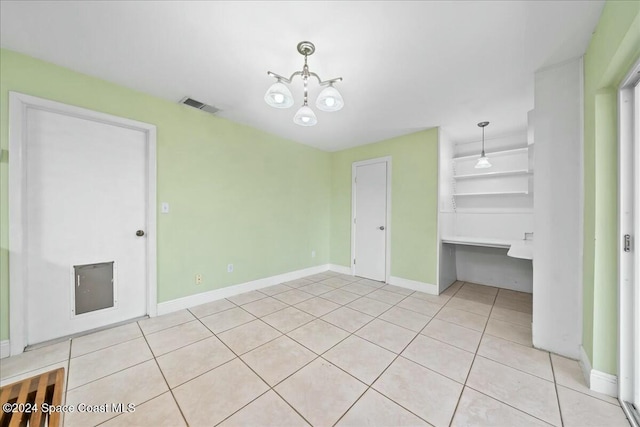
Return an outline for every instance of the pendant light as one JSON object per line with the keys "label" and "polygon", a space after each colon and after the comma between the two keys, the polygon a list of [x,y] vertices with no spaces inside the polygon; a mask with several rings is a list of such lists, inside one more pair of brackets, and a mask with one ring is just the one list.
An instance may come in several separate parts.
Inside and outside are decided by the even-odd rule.
{"label": "pendant light", "polygon": [[310,71],[307,62],[308,56],[312,55],[315,51],[315,45],[308,41],[302,41],[297,46],[297,51],[304,56],[304,63],[302,71],[296,71],[288,78],[282,76],[269,71],[268,75],[275,77],[277,81],[273,83],[266,93],[264,98],[267,104],[275,108],[288,108],[292,106],[294,102],[291,92],[285,84],[291,84],[293,78],[297,76],[301,77],[303,81],[304,93],[303,105],[298,110],[293,118],[293,122],[301,126],[312,126],[317,124],[317,118],[314,112],[308,105],[308,82],[310,77],[316,78],[320,86],[326,86],[319,95],[316,101],[316,107],[322,111],[333,112],[340,110],[344,106],[344,101],[340,93],[333,85],[337,82],[342,81],[341,77],[331,79],[324,81],[315,73]]}
{"label": "pendant light", "polygon": [[485,154],[484,147],[484,128],[490,123],[485,121],[486,122],[481,122],[477,124],[478,126],[482,128],[482,148],[481,155],[477,162],[475,166],[475,168],[479,169],[484,168],[489,168],[492,166]]}

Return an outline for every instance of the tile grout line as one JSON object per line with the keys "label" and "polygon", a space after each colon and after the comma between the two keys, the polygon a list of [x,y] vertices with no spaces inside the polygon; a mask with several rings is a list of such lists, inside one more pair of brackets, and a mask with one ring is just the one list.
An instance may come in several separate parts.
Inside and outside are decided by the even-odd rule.
{"label": "tile grout line", "polygon": [[[170,386],[157,360],[156,356],[148,342],[146,337],[140,325],[138,323],[138,327],[142,333],[145,341],[151,353],[156,366],[159,371],[160,372],[169,392],[171,395],[187,427],[189,424],[186,419],[185,415],[176,398],[171,387]],[[163,394],[163,393],[153,398],[155,398]]]}
{"label": "tile grout line", "polygon": [[[65,405],[67,404],[68,385],[69,383],[71,357],[72,351],[73,339],[69,339],[69,346],[68,357],[66,363],[67,369],[65,377],[64,392],[64,398],[62,404]],[[64,425],[64,419],[66,416],[66,412],[63,411],[60,419],[61,425]]]}
{"label": "tile grout line", "polygon": [[496,401],[520,413],[524,414],[541,422],[552,427],[554,425],[540,418],[514,406],[508,403],[504,402],[489,395],[487,393],[470,386],[465,385],[465,387],[478,393],[488,398]]}
{"label": "tile grout line", "polygon": [[[449,427],[451,427],[459,406],[465,387],[467,387],[467,383],[470,376],[478,354],[478,351],[482,342],[482,339],[486,330],[497,296],[498,293],[496,293],[483,330],[475,350],[474,355],[464,382],[459,396],[458,397],[456,404],[449,423]],[[452,298],[464,287],[465,281],[462,286],[456,292],[451,298]]]}
{"label": "tile grout line", "polygon": [[[359,330],[363,328],[363,327],[377,319],[383,321],[379,316],[374,318],[366,324],[349,335],[346,339],[353,335],[368,342],[395,354],[394,358],[382,371],[378,376],[372,380],[370,384],[365,383],[340,367],[341,366],[336,365],[329,361],[326,361],[364,384],[366,388],[364,391],[349,407],[338,419],[332,426],[336,426],[344,417],[360,400],[369,390],[373,388],[372,386],[400,356],[400,355],[415,339],[420,333],[419,331],[400,352],[396,353],[355,334]],[[428,423],[428,422],[396,401],[375,389],[372,390],[409,412],[420,419]],[[381,315],[392,308],[397,306],[397,305],[408,297],[407,295],[387,310],[379,315]],[[322,354],[326,354],[329,350]],[[396,326],[402,327],[401,326],[393,324]],[[410,332],[415,333],[415,330]]]}
{"label": "tile grout line", "polygon": [[[427,420],[405,407],[401,404],[385,394],[382,393],[373,387],[373,386],[396,361],[400,358],[402,354],[414,341],[422,332],[431,321],[440,311],[447,303],[443,304],[422,328],[418,332],[410,331],[416,334],[403,348],[399,353],[391,352],[396,354],[394,358],[371,383],[371,385],[365,383],[367,386],[366,390],[364,391],[342,415],[334,424],[334,427],[345,416],[370,389],[372,389],[379,394],[402,408],[414,415],[420,419],[430,424]],[[407,295],[390,308],[396,307],[403,301],[415,292],[411,294]],[[377,317],[372,320],[372,321],[379,318]],[[380,319],[378,320],[384,321],[384,319]],[[440,375],[445,376],[439,373],[437,373]],[[414,310],[406,309],[412,311]],[[429,371],[436,372],[431,370]],[[414,363],[416,362],[410,361]]]}
{"label": "tile grout line", "polygon": [[557,379],[556,381],[555,371],[552,359],[550,353],[548,353],[549,361],[551,367],[553,379],[554,388],[556,396],[556,400],[558,405],[559,414],[561,423],[561,427],[565,426],[564,425],[564,420],[562,414],[562,410],[559,397]]}
{"label": "tile grout line", "polygon": [[[464,393],[464,388],[468,388],[473,390],[501,403],[521,413],[539,420],[549,425],[548,421],[543,420],[536,416],[529,413],[510,404],[487,394],[468,385],[467,383],[477,356],[484,357],[484,356],[478,354],[479,349],[485,334],[486,334],[486,325],[479,342],[468,374],[464,384],[463,391]],[[520,372],[548,382],[552,382],[551,381],[533,374],[521,370],[489,358],[487,359],[493,362]],[[495,301],[498,295],[497,293],[489,315],[488,320],[491,318],[491,314],[495,305]],[[507,341],[526,347],[525,345],[504,339]],[[454,412],[454,417],[459,405],[460,398]],[[453,416],[450,425],[453,423]],[[486,335],[493,336],[490,333]],[[503,339],[505,338],[495,337],[498,338]],[[553,382],[555,383],[555,378]]]}
{"label": "tile grout line", "polygon": [[[104,350],[110,347],[117,345],[123,344],[137,339],[141,337],[143,335],[139,336],[138,336],[108,345],[108,346],[103,347],[75,356],[71,356],[69,360],[74,359],[81,357]],[[137,325],[137,321],[133,322],[131,322],[131,324],[136,323]]]}
{"label": "tile grout line", "polygon": [[[311,425],[305,417],[301,414],[287,401],[261,376],[238,354],[232,349],[221,339],[217,335],[211,331],[216,337],[231,353],[235,355],[235,358],[229,361],[191,379],[180,385],[188,383],[194,379],[214,370],[223,365],[231,362],[236,359],[240,360],[243,364],[261,380],[266,384],[268,388],[265,392],[260,394],[237,410],[230,414],[218,423],[215,425],[218,425],[234,415],[261,397],[270,391],[274,392],[302,418],[306,422]],[[314,358],[309,362],[293,373],[290,376],[302,369],[318,358]],[[270,341],[271,342],[286,334],[282,334]],[[252,349],[242,354],[246,354],[256,349]],[[278,383],[279,385],[284,379]],[[203,326],[207,327],[204,323]],[[266,343],[260,345],[268,344]],[[259,346],[255,348],[261,347]]]}
{"label": "tile grout line", "polygon": [[[283,336],[283,335],[288,337],[287,338],[291,339],[298,344],[310,351],[315,355],[317,356],[306,364],[301,367],[286,377],[279,381],[276,385],[272,387],[256,372],[239,356],[237,356],[242,362],[264,382],[269,386],[271,390],[272,390],[282,399],[297,413],[307,422],[311,425],[307,419],[299,413],[297,409],[290,404],[285,398],[278,393],[275,389],[276,386],[282,383],[295,374],[304,368],[318,359],[322,359],[324,361],[335,367],[356,380],[357,381],[362,383],[367,387],[363,393],[356,400],[342,415],[338,420],[337,422],[341,419],[362,396],[370,388],[370,386],[357,378],[353,376],[353,375],[334,364],[323,357],[322,356],[335,347],[353,335],[355,335],[355,332],[352,332],[344,330],[344,329],[330,323],[320,317],[315,316],[310,313],[308,313],[315,317],[313,321],[317,320],[321,320],[331,325],[339,328],[348,333],[348,335],[342,339],[337,342],[332,346],[319,355],[314,351],[303,344],[294,339],[290,337],[286,334],[280,335]],[[323,316],[325,316],[330,313],[337,310],[342,307],[346,307],[346,304],[343,304],[335,303],[339,305],[333,310],[324,314]],[[225,420],[232,416],[233,415],[247,406],[255,400],[261,396],[258,396],[257,398],[248,403],[237,411],[232,414],[229,415]],[[357,331],[361,329],[365,326],[370,323],[374,320],[378,318],[373,316],[371,317],[373,318],[356,330]],[[246,354],[262,346],[267,344],[273,340],[270,341],[266,343],[264,343],[257,347],[242,354]],[[384,349],[384,348],[375,343],[372,342],[360,337],[356,335],[357,337],[367,341],[371,343],[372,344]],[[365,296],[360,296],[354,300],[347,303],[348,304]],[[409,296],[407,295],[400,300],[396,305]],[[297,329],[303,327],[304,325],[302,325],[295,329]],[[396,306],[392,305],[388,310]],[[234,351],[229,348],[234,354],[236,354]],[[401,405],[400,405],[396,402],[392,400],[395,403],[402,407]],[[343,287],[348,285],[349,284],[344,284]],[[312,323],[310,322],[306,322],[305,324]],[[277,336],[274,340],[278,338],[281,338]],[[336,288],[333,290],[339,289],[341,288]],[[329,291],[325,293],[328,293],[333,291]],[[258,320],[263,320],[260,318],[258,318]],[[270,314],[268,314],[264,316],[268,316]],[[226,343],[222,342],[224,343],[226,347]],[[293,307],[293,305],[289,306]],[[412,413],[414,412],[408,411]],[[265,323],[267,322],[262,321]],[[351,282],[354,283],[356,282]],[[386,309],[385,312],[387,311]],[[274,313],[269,313],[272,314]],[[413,332],[415,331],[410,331]]]}
{"label": "tile grout line", "polygon": [[[433,316],[428,316],[422,313],[409,308],[401,307],[398,305],[417,292],[413,291],[407,294],[403,293],[399,293],[392,290],[384,289],[389,284],[384,284],[363,295],[354,293],[346,289],[351,285],[357,284],[361,279],[348,282],[336,287],[329,285],[325,285],[334,288],[319,295],[307,293],[312,296],[304,300],[292,304],[285,301],[279,300],[276,296],[282,293],[294,290],[299,290],[304,293],[301,289],[292,287],[288,290],[283,291],[272,295],[268,295],[257,290],[256,291],[266,296],[246,303],[244,305],[263,300],[267,298],[271,298],[287,305],[283,308],[270,313],[266,314],[259,317],[249,312],[243,307],[226,298],[224,299],[237,307],[231,307],[200,317],[196,316],[191,310],[192,307],[185,309],[193,318],[193,319],[152,332],[149,335],[168,330],[187,323],[197,320],[220,341],[230,350],[233,355],[240,360],[270,388],[255,398],[232,414],[228,416],[225,420],[241,410],[265,394],[271,389],[292,408],[297,413],[306,421],[308,422],[295,408],[273,388],[285,381],[290,377],[318,359],[321,359],[335,367],[366,386],[365,390],[341,416],[337,422],[339,422],[352,408],[372,386],[388,369],[392,364],[396,362],[399,357],[403,357],[402,352],[406,350],[425,329],[437,315],[452,299],[464,286],[465,282],[450,296],[448,296],[447,301],[441,306],[438,309]],[[242,359],[241,355],[236,353],[210,329],[203,323],[201,319],[208,316],[225,312],[233,308],[239,308],[255,317],[250,321],[257,320],[261,320],[263,324],[273,328],[281,334],[279,336],[260,345],[242,354],[243,355],[263,346],[283,336],[287,336],[287,338],[292,339],[287,334],[316,320],[321,320],[328,323],[337,328],[345,331],[348,335],[320,354],[316,354],[313,350],[309,349],[316,357],[280,381],[272,387]],[[354,335],[358,338],[368,342],[378,347],[388,351],[387,349],[374,342],[355,334],[360,330],[372,322],[376,319],[407,330],[415,334],[413,338],[403,348],[377,377],[368,385],[343,369],[339,366],[324,358],[327,353],[344,341]],[[299,325],[294,329],[285,333],[282,332],[265,321],[263,318],[284,310],[290,307],[310,315],[314,318],[313,319]],[[343,307],[354,310],[365,315],[373,317],[371,319],[352,332],[348,331],[341,327],[321,318]],[[381,318],[381,316],[396,307],[424,316],[429,318],[424,326],[418,331],[412,330],[404,326]],[[317,316],[311,313],[306,312],[296,306],[296,305],[315,298],[321,298],[337,305],[335,309],[329,311],[321,316]],[[365,298],[381,303],[389,304],[389,307],[382,312],[375,316],[348,305]],[[206,337],[196,341],[177,348],[158,356],[151,350],[152,357],[158,367],[169,390],[172,394],[174,401],[178,407],[185,422],[187,422],[181,407],[178,404],[172,389],[169,385],[158,363],[157,358],[202,341],[211,337]],[[356,298],[346,303],[342,304],[322,297],[323,295],[340,290],[354,294]],[[368,296],[379,290],[382,290],[403,297],[395,303],[391,303],[373,298]],[[492,305],[479,342],[476,348],[471,366],[463,387],[467,387],[466,383],[470,374],[471,370],[479,349],[480,343],[486,332],[487,325],[499,294],[499,291],[494,297],[494,302]],[[137,339],[141,337],[136,337],[118,343],[112,344],[103,348],[88,352],[76,357],[80,357],[106,349],[110,347],[120,345]],[[70,372],[70,366],[72,350],[70,342],[69,352],[66,360],[68,369],[67,376],[67,383],[65,386],[65,400],[68,390],[68,380]],[[146,363],[149,359],[97,379],[81,385],[81,386],[98,380],[141,364]],[[150,350],[150,346],[146,335],[137,321],[136,323],[138,328],[141,332],[141,335]],[[375,391],[404,409],[413,414],[412,412],[394,400],[374,389]],[[412,359],[406,359],[422,367],[446,378],[448,377],[440,373],[411,360]],[[217,366],[204,373],[209,372],[233,360],[233,359]],[[204,374],[203,373],[175,387],[176,388]],[[466,329],[473,330],[452,322],[444,321]],[[222,333],[250,322],[246,322],[227,330],[219,332]],[[454,412],[454,416],[457,409],[461,396],[459,396],[457,404]],[[142,404],[156,398],[162,394],[151,398],[140,404]],[[314,283],[320,283],[326,279],[321,280],[303,286],[308,286]],[[557,396],[557,384],[555,380],[555,372],[554,374],[554,381]],[[293,341],[305,348],[307,347],[293,339]],[[482,302],[464,298],[466,300],[479,303]],[[123,414],[119,414],[109,419],[111,420]],[[506,340],[519,345],[523,345],[514,341]],[[434,304],[436,304],[428,300],[422,300]],[[495,362],[505,366],[510,367],[499,362]],[[527,372],[521,371],[527,374],[532,375]],[[466,309],[461,311],[469,312]],[[510,322],[504,321],[507,323],[514,324]],[[500,340],[505,338],[498,337]],[[445,342],[441,341],[446,344],[451,345]],[[418,415],[414,415],[421,419]],[[468,352],[468,350],[462,349],[463,350]],[[103,423],[109,421],[105,420]],[[518,369],[511,367],[513,369]]]}
{"label": "tile grout line", "polygon": [[[233,350],[221,339],[212,331],[211,331],[222,344],[226,347],[250,370],[259,378],[266,384],[269,389],[252,400],[219,422],[221,423],[237,413],[249,405],[262,396],[270,391],[272,391],[277,395],[295,412],[306,422],[310,425],[312,425],[305,417],[282,396],[275,390],[275,387],[319,358],[321,357],[315,352],[294,340],[287,335],[278,330],[275,328],[281,335],[250,350],[241,355],[247,354],[263,346],[268,344],[277,339],[283,336],[287,337],[313,353],[315,357],[305,364],[281,380],[276,384],[272,386],[250,366],[248,364],[242,357]],[[202,374],[198,375],[198,377],[203,375],[223,365],[218,366]],[[259,320],[271,327],[272,326],[258,317],[254,320]],[[192,378],[184,383],[185,384],[196,378]],[[202,324],[208,329],[210,329],[206,325]],[[267,316],[274,313],[270,313],[264,316]],[[289,305],[289,307],[293,307],[293,305]],[[229,361],[224,364],[231,362]],[[335,309],[336,311],[339,307]],[[316,319],[313,320],[318,319],[315,315]],[[309,323],[308,321],[305,325]],[[298,327],[305,326],[302,325]],[[312,314],[308,313],[309,314],[313,316]],[[228,329],[230,330],[234,328]]]}

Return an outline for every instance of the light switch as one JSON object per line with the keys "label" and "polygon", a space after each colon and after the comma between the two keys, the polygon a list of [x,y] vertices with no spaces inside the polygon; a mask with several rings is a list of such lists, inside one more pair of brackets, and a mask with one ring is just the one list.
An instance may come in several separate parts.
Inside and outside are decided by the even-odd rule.
{"label": "light switch", "polygon": [[169,203],[165,202],[162,202],[161,205],[161,213],[165,214],[169,213]]}

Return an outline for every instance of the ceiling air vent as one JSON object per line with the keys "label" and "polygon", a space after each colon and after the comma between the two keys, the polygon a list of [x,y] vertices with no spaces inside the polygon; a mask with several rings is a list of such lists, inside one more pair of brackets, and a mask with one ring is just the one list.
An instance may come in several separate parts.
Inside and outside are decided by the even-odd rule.
{"label": "ceiling air vent", "polygon": [[188,106],[202,110],[209,113],[214,114],[221,110],[211,105],[206,104],[196,100],[189,97],[185,97],[179,102]]}

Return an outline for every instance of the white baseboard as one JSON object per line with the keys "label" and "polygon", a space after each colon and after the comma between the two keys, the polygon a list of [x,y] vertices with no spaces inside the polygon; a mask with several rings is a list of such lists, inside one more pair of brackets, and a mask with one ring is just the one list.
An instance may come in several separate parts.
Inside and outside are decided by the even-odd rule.
{"label": "white baseboard", "polygon": [[329,265],[326,264],[269,277],[210,291],[200,293],[160,303],[157,304],[157,315],[162,315],[217,300],[230,297],[238,294],[271,286],[285,282],[294,280],[329,270]]}
{"label": "white baseboard", "polygon": [[608,395],[613,397],[617,397],[618,393],[618,389],[617,376],[609,374],[596,370],[592,369],[590,379],[590,389],[594,391]]}
{"label": "white baseboard", "polygon": [[0,359],[5,358],[10,356],[10,341],[8,340],[2,340],[4,341],[0,341]]}
{"label": "white baseboard", "polygon": [[614,397],[617,397],[618,389],[617,376],[609,374],[593,369],[589,359],[583,347],[580,345],[580,357],[579,364],[588,387],[594,391]]}
{"label": "white baseboard", "polygon": [[398,277],[391,276],[389,279],[389,284],[417,291],[419,291],[434,295],[438,295],[438,289],[437,285],[427,283],[423,282],[406,279]]}
{"label": "white baseboard", "polygon": [[332,271],[342,274],[348,275],[352,275],[352,271],[350,267],[347,267],[339,265],[333,264],[329,264],[329,270]]}

